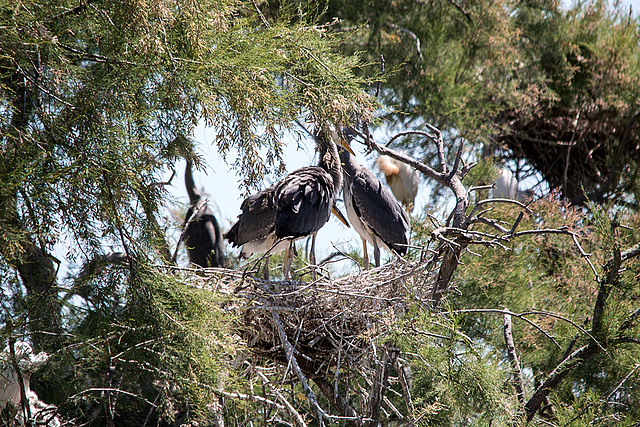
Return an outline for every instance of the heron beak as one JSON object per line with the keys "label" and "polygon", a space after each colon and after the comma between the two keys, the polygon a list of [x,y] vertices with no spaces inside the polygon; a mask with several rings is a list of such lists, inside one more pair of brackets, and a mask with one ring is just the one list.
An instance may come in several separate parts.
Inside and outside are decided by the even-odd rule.
{"label": "heron beak", "polygon": [[341,137],[338,137],[339,142],[341,146],[345,149],[351,154],[355,156],[355,152],[351,149],[350,145]]}
{"label": "heron beak", "polygon": [[350,228],[350,224],[347,221],[345,217],[335,204],[334,204],[332,208],[332,213],[348,228]]}

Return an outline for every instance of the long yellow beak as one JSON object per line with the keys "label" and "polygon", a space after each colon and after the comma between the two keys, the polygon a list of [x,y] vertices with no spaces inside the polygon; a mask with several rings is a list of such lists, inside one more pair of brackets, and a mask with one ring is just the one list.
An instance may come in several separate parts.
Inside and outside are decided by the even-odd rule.
{"label": "long yellow beak", "polygon": [[327,131],[330,137],[337,146],[338,144],[341,146],[351,154],[355,156],[355,153],[342,137],[341,137],[335,130],[331,129]]}
{"label": "long yellow beak", "polygon": [[350,228],[350,224],[347,221],[347,220],[340,210],[339,210],[335,204],[334,204],[332,208],[332,213],[348,228]]}
{"label": "long yellow beak", "polygon": [[342,137],[337,136],[339,137],[338,138],[340,145],[346,149],[349,153],[355,156],[355,153]]}

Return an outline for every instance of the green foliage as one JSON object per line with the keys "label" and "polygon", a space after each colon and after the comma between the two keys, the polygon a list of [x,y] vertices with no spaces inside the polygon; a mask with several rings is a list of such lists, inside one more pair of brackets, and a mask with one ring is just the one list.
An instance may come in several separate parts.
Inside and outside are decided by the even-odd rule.
{"label": "green foliage", "polygon": [[[552,391],[553,412],[541,411],[546,423],[578,425],[627,425],[640,419],[638,385],[638,312],[640,264],[636,258],[625,260],[622,271],[611,271],[612,259],[639,241],[637,144],[640,59],[637,48],[638,20],[600,1],[580,3],[565,12],[549,0],[478,2],[427,1],[331,2],[323,9],[311,2],[264,5],[240,1],[133,0],[15,2],[0,0],[0,299],[4,317],[17,327],[3,332],[23,334],[52,354],[50,364],[31,384],[44,401],[56,404],[65,418],[80,423],[132,425],[211,422],[211,405],[229,390],[225,415],[236,420],[271,422],[274,403],[252,401],[249,396],[273,399],[266,386],[254,391],[255,371],[238,369],[231,362],[242,350],[232,302],[190,278],[166,273],[170,253],[159,214],[168,196],[160,180],[180,155],[196,156],[189,138],[200,121],[216,128],[215,145],[220,154],[239,153],[232,165],[243,174],[246,191],[284,170],[280,137],[296,118],[344,123],[356,116],[370,119],[376,104],[362,89],[381,81],[382,123],[419,129],[427,121],[443,130],[450,157],[461,143],[474,160],[476,147],[490,137],[501,143],[501,157],[523,160],[564,196],[602,192],[582,211],[550,196],[534,203],[517,228],[560,230],[513,237],[500,244],[473,246],[461,256],[452,291],[439,312],[418,304],[395,318],[388,335],[370,338],[398,346],[412,373],[416,425],[513,425],[522,422],[504,342],[503,314],[512,313],[514,341],[523,367],[525,394],[530,397],[571,350],[598,345],[598,353],[576,363]],[[412,245],[433,245],[431,230],[440,225],[427,214],[446,211],[445,191],[436,185],[432,204],[414,218]],[[402,143],[433,167],[438,161],[433,143],[407,137]],[[481,161],[464,183],[490,184],[498,173],[490,161]],[[297,383],[286,396],[308,422],[315,413]],[[521,211],[496,205],[489,214],[509,229]],[[66,246],[65,261],[73,266],[66,279],[59,278],[53,251],[57,244]],[[370,387],[360,372],[338,372],[362,388]],[[597,327],[591,324],[600,295],[606,295]],[[398,408],[404,408],[397,381],[389,395]],[[379,56],[384,55],[387,73],[380,78]],[[477,223],[472,231],[495,232],[491,227]],[[272,270],[283,262],[278,255],[271,259]],[[277,368],[261,360],[275,379]],[[477,201],[486,196],[487,189],[471,195]],[[328,407],[328,396],[320,397],[321,405]],[[580,253],[568,231],[585,251]],[[610,199],[618,205],[597,204]],[[53,335],[57,341],[38,340]]]}
{"label": "green foliage", "polygon": [[[83,307],[70,306],[73,315],[69,329],[70,335],[63,350],[53,357],[46,372],[38,377],[39,383],[49,385],[40,392],[42,398],[58,405],[66,419],[82,419],[98,410],[97,422],[107,424],[114,416],[117,423],[141,425],[147,415],[157,421],[179,419],[208,419],[207,405],[215,400],[213,391],[232,385],[233,380],[226,364],[240,348],[230,331],[234,317],[223,311],[224,299],[209,289],[199,289],[174,277],[158,273],[141,265],[135,265],[132,270],[125,266],[106,265],[84,276],[80,285],[93,295],[84,295],[88,303]],[[111,283],[112,288],[105,288],[106,283]]]}
{"label": "green foliage", "polygon": [[509,373],[497,348],[492,349],[481,340],[468,336],[460,326],[458,316],[429,314],[419,308],[400,319],[393,343],[399,346],[411,366],[412,392],[416,409],[415,417],[418,425],[454,426],[459,425],[507,425],[516,412],[513,399],[505,381]]}
{"label": "green foliage", "polygon": [[[295,119],[345,121],[355,115],[368,116],[375,103],[360,90],[365,81],[351,71],[359,66],[359,56],[344,57],[335,52],[341,38],[316,25],[312,13],[294,13],[286,4],[266,22],[255,10],[253,2],[160,0],[90,1],[79,3],[71,1],[0,1],[0,226],[0,278],[3,294],[3,317],[21,319],[20,333],[31,333],[36,347],[55,354],[48,372],[33,386],[46,401],[56,403],[65,416],[84,422],[97,415],[100,423],[144,424],[147,413],[156,421],[187,418],[205,419],[212,392],[232,383],[232,375],[220,366],[238,347],[227,327],[233,318],[222,312],[224,304],[210,290],[198,290],[149,266],[169,263],[170,252],[160,220],[167,193],[161,179],[179,157],[193,152],[189,138],[200,121],[217,128],[215,147],[225,156],[234,148],[239,154],[234,164],[243,173],[246,189],[259,185],[267,174],[278,176],[284,169],[280,137]],[[52,254],[59,243],[66,247],[63,266],[73,268],[66,279],[59,279]],[[42,334],[59,338],[54,344],[37,339]],[[63,301],[64,310],[47,303]]]}
{"label": "green foliage", "polygon": [[[491,349],[499,349],[504,347],[501,310],[522,314],[523,319],[513,318],[515,347],[520,351],[523,368],[534,374],[527,386],[531,394],[546,374],[553,370],[574,339],[576,348],[590,341],[583,331],[590,330],[598,288],[594,273],[578,252],[570,236],[546,233],[512,241],[507,250],[496,248],[473,248],[475,255],[466,254],[463,259],[464,267],[458,270],[456,285],[458,292],[448,297],[452,308],[470,313],[460,318],[460,329],[472,339]],[[639,356],[637,345],[617,345],[615,340],[623,335],[638,338],[640,333],[632,320],[637,307],[634,301],[638,298],[637,277],[638,262],[628,264],[629,271],[620,275],[609,293],[604,320],[606,331],[597,337],[607,349],[607,354],[599,354],[583,362],[555,392],[556,399],[565,407],[585,398],[585,393],[595,393],[602,396],[614,389],[618,381],[634,370]],[[631,229],[614,227],[601,208],[591,212],[583,212],[552,200],[544,200],[532,205],[534,214],[526,215],[518,230],[542,228],[552,229],[565,226],[578,236],[578,240],[586,252],[592,254],[589,259],[594,264],[599,275],[607,274],[601,268],[613,255],[612,249],[625,240],[624,247],[637,241],[638,214],[619,216]],[[620,419],[638,419],[637,405],[629,403],[638,401],[637,390],[632,386],[609,398],[610,402],[619,400],[615,409],[608,408]],[[517,213],[514,209],[503,208],[492,212],[495,217],[513,221]],[[567,413],[578,414],[582,404],[577,402]]]}
{"label": "green foliage", "polygon": [[176,135],[189,135],[200,119],[217,128],[217,147],[224,154],[234,147],[240,152],[235,165],[245,176],[248,187],[257,185],[269,171],[266,166],[281,163],[280,131],[300,115],[343,121],[357,111],[365,112],[372,105],[358,87],[362,82],[351,75],[351,68],[357,65],[357,57],[343,58],[332,52],[336,37],[313,27],[301,16],[293,26],[288,16],[280,16],[266,28],[255,16],[244,13],[244,4],[231,2],[102,2],[96,7],[79,6],[77,13],[65,11],[57,1],[47,5],[25,2],[18,8],[3,5],[1,81],[3,137],[2,198],[17,197],[20,218],[50,246],[62,235],[70,235],[82,251],[96,253],[106,238],[121,245],[120,229],[126,228],[125,239],[158,233],[155,219],[165,190],[157,181],[164,168],[172,166],[176,148],[172,144]]}

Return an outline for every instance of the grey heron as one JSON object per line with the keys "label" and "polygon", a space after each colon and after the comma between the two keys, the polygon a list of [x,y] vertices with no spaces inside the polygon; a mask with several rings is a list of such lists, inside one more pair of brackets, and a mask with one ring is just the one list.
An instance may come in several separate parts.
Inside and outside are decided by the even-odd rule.
{"label": "grey heron", "polygon": [[414,168],[387,155],[382,155],[377,160],[378,166],[385,176],[386,181],[397,200],[404,205],[408,213],[413,211],[415,199],[417,194],[419,182],[419,177],[418,173]]}
{"label": "grey heron", "polygon": [[183,238],[191,264],[200,267],[224,267],[223,246],[223,238],[217,221],[212,211],[203,199],[194,182],[193,178],[191,161],[187,159],[187,164],[185,172],[185,185],[189,196],[190,206],[185,217]]}
{"label": "grey heron", "polygon": [[374,247],[374,258],[376,266],[380,266],[380,246],[393,254],[405,255],[407,251],[408,239],[407,234],[410,228],[408,215],[391,193],[375,176],[370,170],[358,164],[351,153],[341,149],[339,153],[343,166],[344,181],[343,190],[343,197],[349,220],[362,239],[363,244],[365,269],[368,269],[369,261],[367,247],[367,241]]}
{"label": "grey heron", "polygon": [[242,246],[241,256],[249,256],[254,253],[259,252],[286,250],[284,269],[284,278],[288,279],[292,258],[291,247],[294,240],[314,234],[327,222],[332,211],[340,218],[335,207],[336,195],[342,185],[342,173],[336,143],[349,147],[338,137],[326,138],[323,132],[318,132],[316,140],[320,154],[319,165],[300,168],[292,172],[273,186],[263,190],[245,199],[240,207],[242,211],[237,221],[224,236],[234,246]]}

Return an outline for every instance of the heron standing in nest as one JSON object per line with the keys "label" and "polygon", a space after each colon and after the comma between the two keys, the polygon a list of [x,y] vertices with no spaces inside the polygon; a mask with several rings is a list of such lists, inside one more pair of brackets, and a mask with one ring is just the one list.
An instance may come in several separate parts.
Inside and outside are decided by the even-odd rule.
{"label": "heron standing in nest", "polygon": [[201,195],[194,182],[192,171],[192,162],[188,159],[185,174],[185,185],[190,201],[190,206],[185,216],[183,237],[190,261],[192,265],[202,267],[224,267],[223,244],[223,238],[217,221],[211,209]]}
{"label": "heron standing in nest", "polygon": [[342,171],[336,143],[350,149],[334,131],[328,139],[321,130],[316,137],[317,147],[320,153],[319,165],[300,168],[292,172],[273,186],[255,194],[246,199],[241,206],[242,212],[238,220],[225,235],[233,246],[242,246],[241,256],[248,256],[256,252],[286,250],[283,273],[287,281],[293,256],[291,249],[293,242],[300,238],[314,234],[327,222],[334,207],[337,193],[342,188]]}
{"label": "heron standing in nest", "polygon": [[[357,163],[352,151],[340,149],[339,153],[343,166],[344,181],[343,188],[343,196],[349,220],[362,239],[363,245],[363,261],[365,269],[369,269],[369,260],[367,248],[367,241],[374,247],[374,259],[376,267],[380,266],[380,247],[390,252],[401,256],[407,253],[408,238],[407,234],[410,227],[408,215],[391,193],[376,177],[371,171]],[[345,135],[351,135],[350,131],[346,130]]]}

